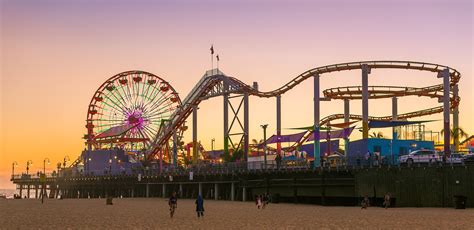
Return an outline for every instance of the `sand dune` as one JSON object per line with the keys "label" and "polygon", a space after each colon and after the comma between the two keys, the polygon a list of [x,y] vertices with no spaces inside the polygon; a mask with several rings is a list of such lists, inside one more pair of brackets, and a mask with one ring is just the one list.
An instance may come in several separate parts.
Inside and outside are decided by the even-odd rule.
{"label": "sand dune", "polygon": [[201,219],[196,218],[194,200],[179,200],[175,217],[170,219],[166,200],[161,198],[114,199],[114,206],[105,206],[105,199],[84,199],[48,200],[42,205],[40,200],[0,200],[0,229],[110,229],[114,228],[127,229],[383,229],[474,229],[474,209],[458,210],[450,208],[395,208],[386,210],[374,207],[364,211],[357,207],[325,207],[312,205],[292,204],[270,204],[265,210],[257,210],[253,202],[238,202],[205,200],[205,218]]}

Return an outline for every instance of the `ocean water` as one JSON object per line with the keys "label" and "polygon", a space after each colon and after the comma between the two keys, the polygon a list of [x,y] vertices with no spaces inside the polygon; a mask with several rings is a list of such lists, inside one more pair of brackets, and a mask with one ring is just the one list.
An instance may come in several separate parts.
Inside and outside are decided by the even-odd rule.
{"label": "ocean water", "polygon": [[13,199],[13,195],[15,194],[16,190],[14,189],[0,189],[0,195],[1,195],[5,194],[8,199]]}

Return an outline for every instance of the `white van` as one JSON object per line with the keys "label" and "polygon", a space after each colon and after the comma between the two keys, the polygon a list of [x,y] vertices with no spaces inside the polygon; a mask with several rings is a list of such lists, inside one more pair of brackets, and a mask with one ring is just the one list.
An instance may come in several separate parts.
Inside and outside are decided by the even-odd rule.
{"label": "white van", "polygon": [[406,164],[411,165],[414,163],[433,163],[442,162],[442,158],[436,151],[432,150],[416,150],[406,155],[400,156],[399,159],[400,164]]}

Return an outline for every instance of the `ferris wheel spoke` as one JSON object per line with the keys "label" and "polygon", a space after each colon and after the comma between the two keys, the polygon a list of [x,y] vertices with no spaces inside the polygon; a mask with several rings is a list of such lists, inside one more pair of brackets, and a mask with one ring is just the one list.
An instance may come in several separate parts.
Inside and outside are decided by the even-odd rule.
{"label": "ferris wheel spoke", "polygon": [[132,104],[133,99],[130,89],[130,84],[132,84],[131,86],[133,87],[133,83],[132,83],[133,81],[132,77],[129,76],[129,80],[126,89],[127,87],[127,90],[128,94],[127,94],[129,98],[130,104]]}
{"label": "ferris wheel spoke", "polygon": [[163,113],[158,113],[148,117],[145,117],[145,119],[147,119],[151,121],[153,122],[151,123],[157,124],[159,125],[162,120],[169,120],[171,116],[170,114],[166,114],[162,112]]}
{"label": "ferris wheel spoke", "polygon": [[122,91],[121,95],[123,95],[125,103],[128,104],[130,104],[130,100],[127,93],[124,88],[127,87],[128,89],[128,78],[127,80],[127,84],[121,86],[120,88]]}
{"label": "ferris wheel spoke", "polygon": [[[151,107],[152,105],[158,101],[162,100],[162,98],[166,96],[166,92],[163,92],[159,89],[157,89],[155,94],[152,94],[150,99],[148,103],[147,103],[145,108],[147,107]],[[157,97],[159,98],[157,99],[156,99]],[[157,96],[159,95],[159,97]]]}
{"label": "ferris wheel spoke", "polygon": [[[106,100],[102,101],[102,102],[107,105],[111,108],[115,109],[116,111],[120,113],[124,113],[123,109],[122,109],[117,105],[117,107],[114,106],[106,102]],[[106,96],[109,100],[110,101],[114,104],[116,105],[108,96]]]}
{"label": "ferris wheel spoke", "polygon": [[[118,99],[116,100],[119,100],[120,101],[115,95],[115,93],[116,91],[116,94],[120,97],[121,101],[122,107],[123,105],[125,109],[126,108],[128,112],[130,112],[128,106],[127,107],[127,102],[123,97],[118,88],[122,88],[120,89],[124,88],[121,86],[116,88],[118,89],[115,91],[114,90],[114,97]],[[123,93],[123,90],[122,91]]]}
{"label": "ferris wheel spoke", "polygon": [[[158,85],[157,81],[153,84],[148,84],[149,80],[154,80],[153,78],[155,77],[148,75],[147,77],[147,86],[146,91],[144,93],[143,98],[144,102],[143,100],[143,105],[144,107],[145,103],[149,101],[151,99],[148,96],[149,91],[150,93],[150,88],[154,89],[152,90],[156,89],[156,85]],[[150,79],[148,79],[148,78],[152,78]]]}
{"label": "ferris wheel spoke", "polygon": [[102,115],[103,116],[98,117],[98,119],[105,120],[121,120],[123,123],[126,119],[125,116],[122,114],[117,115],[117,113],[115,111],[111,110],[112,111],[108,111],[110,112]]}
{"label": "ferris wheel spoke", "polygon": [[114,127],[118,125],[123,125],[123,123],[108,123],[106,124],[99,125],[96,127],[104,127],[109,126]]}
{"label": "ferris wheel spoke", "polygon": [[[134,82],[136,81],[132,81],[132,92],[132,96],[134,96],[134,99],[133,106],[136,106],[137,99],[138,97],[138,93],[137,95],[135,87],[140,85],[137,83]],[[139,77],[138,75],[135,75],[135,77]],[[132,80],[133,80],[134,77],[132,77]]]}
{"label": "ferris wheel spoke", "polygon": [[154,131],[151,127],[144,127],[144,131],[145,129],[147,133],[149,133],[150,138],[151,137],[150,140],[152,140],[151,138],[154,138],[158,133],[158,131]]}
{"label": "ferris wheel spoke", "polygon": [[122,100],[117,97],[115,93],[116,90],[115,89],[113,93],[110,94],[121,104],[119,105],[116,104],[116,105],[121,107],[124,111],[129,112],[130,112],[126,105],[123,103],[122,102],[123,98]]}
{"label": "ferris wheel spoke", "polygon": [[[122,105],[122,106],[117,104],[114,99],[109,96],[111,95],[116,99],[118,100],[116,101],[120,101],[115,95],[115,94],[111,92],[108,94],[103,94],[110,102],[114,104],[119,111],[125,114],[127,113],[125,113],[127,109],[126,107]],[[110,106],[112,105],[105,103]],[[106,100],[102,101],[105,102],[106,102]]]}
{"label": "ferris wheel spoke", "polygon": [[[145,108],[145,106],[153,100],[152,97],[157,89],[157,87],[153,87],[151,91],[151,93],[149,96],[147,91],[145,98],[147,99],[147,101],[144,105],[143,107]],[[157,84],[159,83],[154,83]],[[159,89],[158,90],[159,92]]]}
{"label": "ferris wheel spoke", "polygon": [[162,112],[164,109],[165,111],[170,109],[169,107],[174,103],[170,101],[168,102],[163,102],[167,104],[163,104],[154,108],[147,112],[150,114],[154,115],[154,114]]}
{"label": "ferris wheel spoke", "polygon": [[[146,119],[152,120],[160,118],[158,119],[163,120],[165,119],[163,118],[168,118],[172,115],[170,114],[165,114],[168,112],[166,111],[160,110],[162,111],[157,111],[152,114],[152,115],[144,117]],[[163,115],[164,113],[165,115]]]}
{"label": "ferris wheel spoke", "polygon": [[107,114],[103,114],[105,115],[99,117],[99,119],[104,120],[115,120],[125,122],[126,120],[126,118],[125,117],[121,115],[116,115],[118,114],[114,111],[109,111],[111,112]]}
{"label": "ferris wheel spoke", "polygon": [[[139,85],[139,89],[141,84],[142,88],[142,90],[140,94],[139,92],[140,100],[139,104],[141,105],[143,103],[143,99],[144,95],[143,94],[145,89],[147,78],[147,76],[143,74],[141,74],[142,79],[142,83]],[[140,90],[139,91],[140,93]]]}
{"label": "ferris wheel spoke", "polygon": [[144,138],[149,140],[150,138],[145,132],[145,130],[140,130],[139,128],[138,132],[142,137],[143,138]]}
{"label": "ferris wheel spoke", "polygon": [[101,121],[106,121],[121,122],[125,122],[125,120],[115,120],[111,119],[113,120],[109,119],[97,119]]}
{"label": "ferris wheel spoke", "polygon": [[161,107],[163,103],[164,103],[171,98],[166,96],[171,96],[169,95],[163,95],[160,99],[150,106],[149,107],[150,109],[146,111],[151,112],[157,108]]}
{"label": "ferris wheel spoke", "polygon": [[154,134],[149,131],[144,129],[144,131],[146,134],[148,138],[150,144],[152,142],[155,135],[156,134]]}
{"label": "ferris wheel spoke", "polygon": [[159,127],[154,127],[150,125],[146,125],[148,126],[144,126],[144,128],[149,129],[151,131],[153,132],[151,133],[157,133],[159,129]]}
{"label": "ferris wheel spoke", "polygon": [[[138,84],[138,90],[137,99],[138,97],[137,103],[137,107],[141,109],[143,109],[144,98],[144,94],[146,78],[144,76],[143,79],[142,83]],[[140,89],[141,87],[141,91]]]}
{"label": "ferris wheel spoke", "polygon": [[[148,95],[150,88],[151,84],[147,84],[147,89],[144,93],[143,99],[146,100],[148,100]],[[155,88],[154,86],[153,88]],[[148,80],[147,81],[148,83]]]}

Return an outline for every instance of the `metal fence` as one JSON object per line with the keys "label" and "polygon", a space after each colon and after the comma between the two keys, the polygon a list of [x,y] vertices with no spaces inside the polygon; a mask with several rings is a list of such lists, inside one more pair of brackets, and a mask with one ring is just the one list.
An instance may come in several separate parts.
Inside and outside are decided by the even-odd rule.
{"label": "metal fence", "polygon": [[[448,158],[444,163],[442,158],[416,158],[408,162],[400,162],[398,156],[392,155],[386,155],[381,157],[375,156],[346,158],[348,157],[332,157],[323,158],[319,167],[314,168],[314,161],[302,159],[276,161],[271,159],[265,163],[264,161],[242,162],[214,163],[203,163],[181,166],[165,165],[160,168],[158,163],[150,166],[134,167],[128,170],[108,171],[110,170],[95,170],[79,171],[74,168],[59,171],[59,177],[105,176],[136,176],[140,175],[147,176],[180,175],[186,175],[191,172],[196,175],[205,174],[223,174],[249,172],[253,173],[258,172],[288,171],[309,170],[349,170],[380,167],[433,167],[463,165],[468,164],[461,159]],[[36,179],[41,178],[39,174],[22,174],[18,175],[13,175],[12,179]],[[57,173],[48,173],[46,177],[51,178],[58,177]]]}

